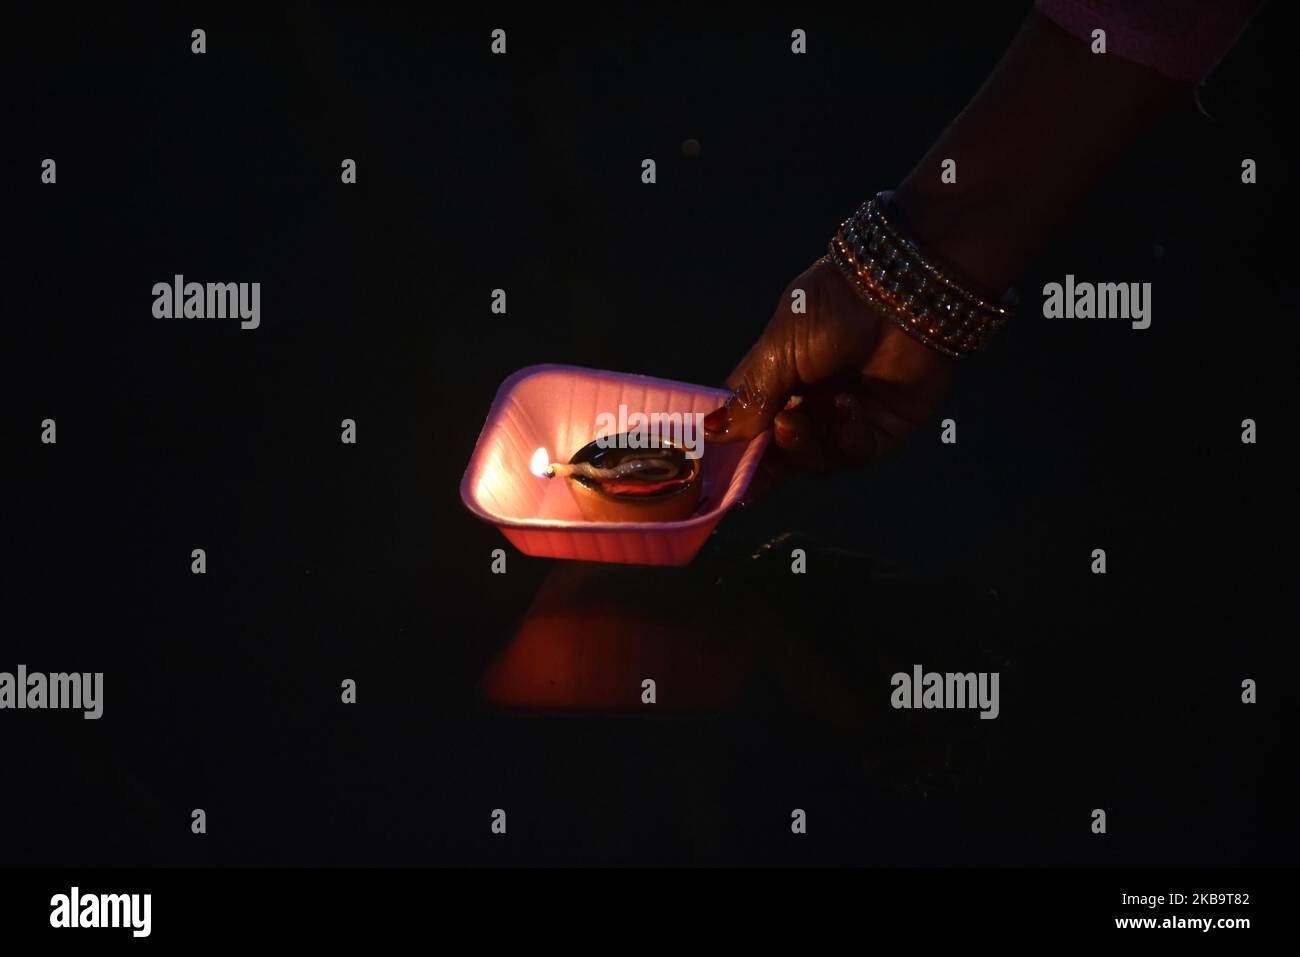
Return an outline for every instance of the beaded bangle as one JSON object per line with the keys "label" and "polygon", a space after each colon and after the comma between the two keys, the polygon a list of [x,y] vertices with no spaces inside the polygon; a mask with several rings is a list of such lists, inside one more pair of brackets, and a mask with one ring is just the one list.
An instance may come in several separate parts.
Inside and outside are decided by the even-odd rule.
{"label": "beaded bangle", "polygon": [[889,318],[922,343],[954,358],[983,350],[992,336],[1004,326],[1011,316],[1005,307],[987,302],[952,279],[922,255],[914,243],[898,234],[882,212],[882,193],[860,206],[853,216],[843,223],[829,245],[828,259],[842,271],[863,300],[882,309]]}

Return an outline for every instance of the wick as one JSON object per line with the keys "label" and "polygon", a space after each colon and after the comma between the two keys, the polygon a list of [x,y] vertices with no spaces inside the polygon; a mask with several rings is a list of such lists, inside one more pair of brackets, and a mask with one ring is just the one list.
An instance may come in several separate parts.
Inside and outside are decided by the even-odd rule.
{"label": "wick", "polygon": [[613,481],[635,474],[646,481],[662,481],[672,478],[676,473],[676,467],[670,459],[659,458],[639,458],[631,459],[611,468],[599,468],[588,463],[567,464],[551,463],[544,472],[546,478],[574,476],[578,476],[598,481]]}

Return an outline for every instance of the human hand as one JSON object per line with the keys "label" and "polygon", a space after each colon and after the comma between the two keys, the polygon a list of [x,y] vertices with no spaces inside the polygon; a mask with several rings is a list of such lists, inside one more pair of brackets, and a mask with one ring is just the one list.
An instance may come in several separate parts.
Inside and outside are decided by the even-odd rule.
{"label": "human hand", "polygon": [[[704,419],[708,441],[745,441],[772,426],[775,442],[765,463],[769,471],[820,470],[875,461],[896,447],[937,412],[954,375],[954,361],[908,335],[879,309],[863,301],[834,264],[823,258],[791,282],[766,329],[726,381],[733,394],[725,406]],[[806,312],[794,312],[795,292],[804,291]]]}

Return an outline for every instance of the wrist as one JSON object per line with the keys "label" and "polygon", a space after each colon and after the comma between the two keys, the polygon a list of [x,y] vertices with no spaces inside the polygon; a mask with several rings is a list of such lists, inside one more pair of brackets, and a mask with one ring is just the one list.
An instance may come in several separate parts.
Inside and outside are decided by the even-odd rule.
{"label": "wrist", "polygon": [[955,358],[982,350],[993,335],[1006,324],[1010,312],[999,296],[983,295],[981,286],[965,278],[919,245],[889,214],[887,194],[877,194],[843,222],[829,245],[828,259],[849,279],[860,298],[879,309],[909,334],[934,350]]}
{"label": "wrist", "polygon": [[1000,247],[999,238],[1007,234],[993,211],[979,209],[979,204],[953,191],[941,197],[923,192],[909,179],[884,196],[883,209],[901,235],[905,236],[921,253],[974,293],[992,302],[999,302],[1019,274],[1019,264],[1010,260]]}

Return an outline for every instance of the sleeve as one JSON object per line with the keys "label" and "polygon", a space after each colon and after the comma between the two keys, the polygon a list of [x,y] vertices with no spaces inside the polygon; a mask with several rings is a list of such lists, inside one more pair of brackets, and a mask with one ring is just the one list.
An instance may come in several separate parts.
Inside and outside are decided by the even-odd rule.
{"label": "sleeve", "polygon": [[1094,29],[1105,30],[1107,52],[1152,68],[1172,78],[1194,84],[1204,78],[1231,48],[1261,4],[1261,0],[1036,0],[1040,12],[1068,32],[1091,44]]}

